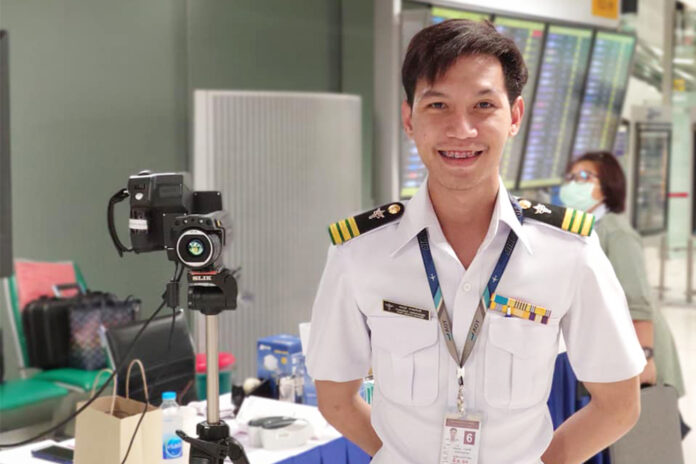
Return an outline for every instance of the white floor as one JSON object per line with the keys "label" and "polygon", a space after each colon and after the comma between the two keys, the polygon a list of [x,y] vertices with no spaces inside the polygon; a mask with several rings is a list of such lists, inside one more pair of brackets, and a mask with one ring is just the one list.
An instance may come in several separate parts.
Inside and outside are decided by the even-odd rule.
{"label": "white floor", "polygon": [[[696,294],[692,303],[686,303],[686,259],[682,257],[670,259],[666,265],[664,298],[660,303],[662,312],[665,316],[672,331],[679,354],[687,391],[685,397],[680,399],[680,409],[686,423],[692,427],[692,431],[683,442],[684,460],[686,464],[696,463]],[[657,288],[659,280],[659,262],[657,248],[646,248],[646,263],[651,284]]]}

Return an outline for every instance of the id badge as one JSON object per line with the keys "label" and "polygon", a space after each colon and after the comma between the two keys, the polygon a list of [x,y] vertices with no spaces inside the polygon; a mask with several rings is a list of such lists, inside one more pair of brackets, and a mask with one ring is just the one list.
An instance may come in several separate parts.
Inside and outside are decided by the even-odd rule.
{"label": "id badge", "polygon": [[476,464],[478,460],[483,424],[483,414],[476,411],[468,411],[465,415],[453,413],[447,415],[444,421],[442,435],[440,457],[439,464]]}

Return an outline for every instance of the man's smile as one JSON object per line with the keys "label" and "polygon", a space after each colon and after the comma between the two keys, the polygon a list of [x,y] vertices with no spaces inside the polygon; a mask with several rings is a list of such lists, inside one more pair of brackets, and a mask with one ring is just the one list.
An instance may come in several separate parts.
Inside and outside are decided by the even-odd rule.
{"label": "man's smile", "polygon": [[446,158],[453,159],[463,159],[472,158],[481,155],[483,152],[483,150],[472,150],[464,151],[446,150],[448,151],[442,150],[438,150],[438,153],[442,156]]}

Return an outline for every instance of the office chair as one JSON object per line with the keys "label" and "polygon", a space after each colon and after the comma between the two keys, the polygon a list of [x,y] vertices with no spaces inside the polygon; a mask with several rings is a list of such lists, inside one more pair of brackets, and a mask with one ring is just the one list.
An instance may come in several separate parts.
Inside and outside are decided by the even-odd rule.
{"label": "office chair", "polygon": [[[184,404],[196,400],[195,373],[195,355],[193,343],[183,311],[181,308],[175,312],[172,331],[172,314],[155,318],[143,333],[129,356],[125,358],[126,353],[139,330],[144,326],[144,321],[137,321],[121,326],[102,330],[103,339],[111,367],[114,368],[123,362],[122,368],[118,373],[118,394],[125,397],[126,369],[132,359],[140,359],[145,367],[151,404],[158,406],[161,402],[161,394],[165,391],[176,391],[178,404]],[[133,374],[130,383],[130,397],[140,401],[145,401],[142,379],[137,374]]]}

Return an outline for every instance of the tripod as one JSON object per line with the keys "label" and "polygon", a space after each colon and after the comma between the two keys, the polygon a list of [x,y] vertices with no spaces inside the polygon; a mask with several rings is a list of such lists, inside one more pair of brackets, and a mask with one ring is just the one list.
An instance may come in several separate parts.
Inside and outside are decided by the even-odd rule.
{"label": "tripod", "polygon": [[189,271],[188,308],[194,310],[198,310],[205,316],[207,401],[206,420],[196,425],[198,438],[189,437],[182,431],[175,431],[179,437],[191,445],[189,464],[222,464],[228,456],[234,464],[250,464],[241,444],[229,434],[229,426],[219,418],[219,379],[218,352],[219,330],[218,319],[220,311],[236,309],[237,285],[234,273],[226,268],[221,269],[207,272]]}

